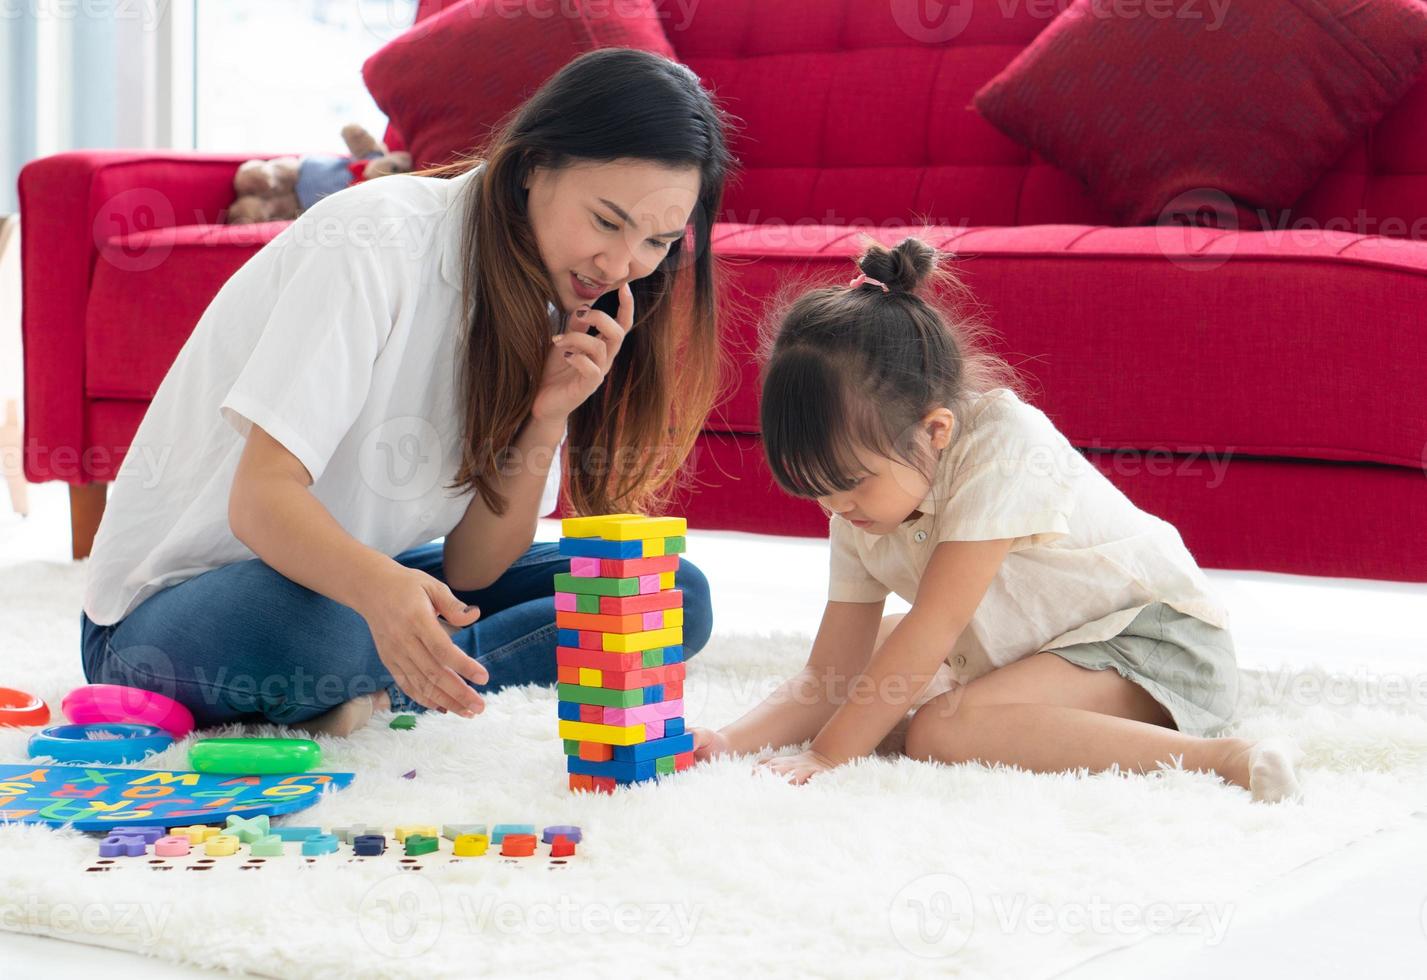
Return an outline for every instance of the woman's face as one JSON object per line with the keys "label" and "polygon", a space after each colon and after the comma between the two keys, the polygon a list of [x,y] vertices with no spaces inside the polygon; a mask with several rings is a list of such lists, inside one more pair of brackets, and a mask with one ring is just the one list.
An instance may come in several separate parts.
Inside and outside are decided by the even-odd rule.
{"label": "woman's face", "polygon": [[649,276],[667,256],[673,243],[683,237],[698,198],[701,177],[695,167],[672,169],[646,160],[619,160],[607,162],[579,161],[555,170],[536,166],[525,180],[531,224],[544,265],[557,293],[559,305],[566,315],[633,280]]}

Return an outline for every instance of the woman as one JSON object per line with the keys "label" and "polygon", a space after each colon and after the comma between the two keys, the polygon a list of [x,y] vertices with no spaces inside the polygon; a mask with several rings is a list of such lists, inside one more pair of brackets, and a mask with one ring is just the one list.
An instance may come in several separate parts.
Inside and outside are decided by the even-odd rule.
{"label": "woman", "polygon": [[[714,400],[720,377],[710,233],[730,166],[722,115],[687,68],[646,52],[604,48],[572,61],[521,107],[481,152],[442,168],[368,181],[319,201],[242,266],[214,297],[152,400],[116,481],[95,541],[81,625],[87,679],[159,691],[189,706],[201,726],[252,719],[342,735],[366,723],[373,710],[434,708],[471,717],[483,709],[481,694],[511,684],[555,682],[553,574],[564,565],[552,544],[532,544],[537,517],[553,510],[564,466],[568,498],[581,514],[648,509],[664,499]],[[675,580],[684,593],[686,654],[704,646],[712,628],[707,582],[695,566],[683,561]]]}

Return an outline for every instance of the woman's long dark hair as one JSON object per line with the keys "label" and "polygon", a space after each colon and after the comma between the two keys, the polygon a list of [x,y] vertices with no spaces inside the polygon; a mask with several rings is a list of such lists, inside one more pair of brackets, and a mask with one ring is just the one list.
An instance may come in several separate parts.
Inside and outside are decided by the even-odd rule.
{"label": "woman's long dark hair", "polygon": [[[729,121],[687,67],[650,52],[610,47],[587,52],[569,63],[505,120],[488,142],[449,164],[415,172],[425,176],[452,176],[485,162],[484,172],[471,180],[479,205],[469,214],[463,237],[464,378],[461,387],[465,420],[463,459],[452,486],[464,490],[474,487],[494,514],[504,514],[507,502],[493,484],[532,406],[551,340],[547,308],[558,294],[544,267],[528,218],[524,179],[537,166],[556,170],[578,162],[635,159],[673,168],[695,167],[701,175],[698,202],[691,216],[691,234],[673,244],[653,274],[630,283],[637,317],[601,388],[572,413],[568,426],[564,489],[576,514],[656,510],[665,502],[720,391],[725,368],[717,330],[715,267],[710,245],[712,224],[721,208],[725,180],[734,164],[725,140]],[[618,296],[611,292],[593,305],[613,316]]]}

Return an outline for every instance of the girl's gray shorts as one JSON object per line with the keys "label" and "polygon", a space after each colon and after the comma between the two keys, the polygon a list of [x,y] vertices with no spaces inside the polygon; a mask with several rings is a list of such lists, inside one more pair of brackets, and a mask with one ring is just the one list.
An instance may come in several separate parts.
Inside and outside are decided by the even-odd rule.
{"label": "girl's gray shorts", "polygon": [[1170,713],[1179,731],[1195,736],[1210,736],[1234,722],[1239,693],[1239,672],[1231,633],[1183,613],[1160,601],[1145,607],[1120,634],[1108,639],[1048,650],[1071,663],[1092,670],[1112,668],[1150,693]]}

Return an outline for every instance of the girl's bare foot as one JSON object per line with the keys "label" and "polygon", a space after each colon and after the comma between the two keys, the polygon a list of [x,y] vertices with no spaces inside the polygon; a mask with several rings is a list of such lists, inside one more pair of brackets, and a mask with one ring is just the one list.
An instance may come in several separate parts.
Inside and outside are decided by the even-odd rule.
{"label": "girl's bare foot", "polygon": [[359,696],[333,708],[327,712],[308,720],[287,726],[313,734],[322,734],[345,737],[366,726],[375,711],[389,710],[391,704],[385,689]]}
{"label": "girl's bare foot", "polygon": [[1305,754],[1294,740],[1284,737],[1271,737],[1255,741],[1238,738],[1230,751],[1228,767],[1220,773],[1227,779],[1250,790],[1255,802],[1273,803],[1302,798],[1297,776],[1297,766]]}

